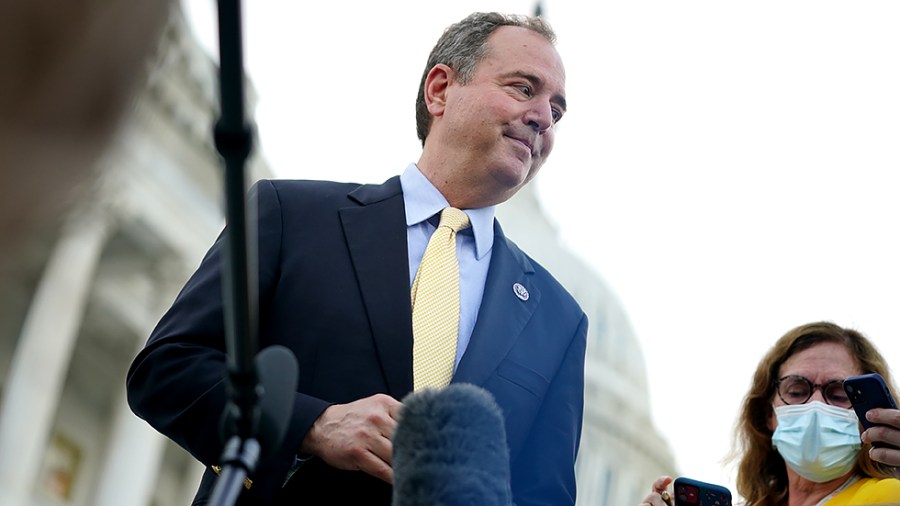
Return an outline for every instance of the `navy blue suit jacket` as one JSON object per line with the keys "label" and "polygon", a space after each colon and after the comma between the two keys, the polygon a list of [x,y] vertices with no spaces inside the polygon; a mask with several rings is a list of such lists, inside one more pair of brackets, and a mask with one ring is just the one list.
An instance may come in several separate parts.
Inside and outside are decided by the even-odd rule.
{"label": "navy blue suit jacket", "polygon": [[[390,504],[390,486],[364,473],[336,470],[315,457],[303,463],[286,485],[284,479],[305,434],[324,409],[332,403],[346,403],[382,392],[400,400],[412,390],[412,330],[404,205],[398,177],[378,186],[309,181],[265,180],[255,184],[250,201],[258,204],[260,348],[277,344],[290,348],[299,360],[299,379],[291,423],[280,452],[267,456],[256,471],[252,488],[244,494],[238,504]],[[504,414],[510,455],[513,494],[517,505],[573,505],[575,494],[574,463],[580,438],[583,409],[583,373],[587,319],[580,307],[552,276],[509,241],[495,221],[495,239],[483,299],[471,340],[452,381],[472,383],[491,391]],[[225,354],[221,282],[222,244],[220,236],[160,322],[128,371],[128,400],[135,413],[209,466],[220,459],[219,416],[227,400],[223,381]],[[207,471],[194,504],[204,504],[212,490],[215,475]],[[514,283],[523,284],[530,296],[524,301],[513,292]]]}

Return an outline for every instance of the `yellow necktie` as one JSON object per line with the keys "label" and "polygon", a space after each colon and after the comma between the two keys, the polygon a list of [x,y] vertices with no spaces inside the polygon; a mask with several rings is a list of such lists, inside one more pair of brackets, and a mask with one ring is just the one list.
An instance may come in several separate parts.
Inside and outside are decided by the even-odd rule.
{"label": "yellow necktie", "polygon": [[456,233],[470,225],[467,215],[459,209],[448,207],[442,210],[439,224],[429,241],[411,289],[413,332],[414,337],[413,356],[414,390],[430,387],[439,388],[447,385],[451,378],[456,354],[460,306],[459,297],[459,267],[456,252]]}

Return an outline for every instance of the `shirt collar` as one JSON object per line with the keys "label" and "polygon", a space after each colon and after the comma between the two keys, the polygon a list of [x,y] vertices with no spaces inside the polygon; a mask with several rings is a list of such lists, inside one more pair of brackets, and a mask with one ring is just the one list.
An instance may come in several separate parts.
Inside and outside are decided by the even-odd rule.
{"label": "shirt collar", "polygon": [[[412,162],[400,176],[400,181],[403,192],[407,228],[427,220],[449,205],[446,199],[437,189],[420,171],[416,165]],[[494,231],[493,224],[496,206],[474,209],[464,209],[470,220],[472,233],[474,234],[476,249],[476,258],[480,259],[491,250],[494,238]]]}

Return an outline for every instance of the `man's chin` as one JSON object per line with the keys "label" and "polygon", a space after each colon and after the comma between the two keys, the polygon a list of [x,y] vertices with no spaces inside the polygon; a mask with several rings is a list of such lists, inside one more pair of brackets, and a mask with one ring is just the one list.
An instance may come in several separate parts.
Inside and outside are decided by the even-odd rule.
{"label": "man's chin", "polygon": [[499,174],[497,178],[498,186],[504,189],[507,196],[507,199],[511,197],[532,180],[537,171],[532,170],[528,167],[524,167],[517,170],[506,171]]}

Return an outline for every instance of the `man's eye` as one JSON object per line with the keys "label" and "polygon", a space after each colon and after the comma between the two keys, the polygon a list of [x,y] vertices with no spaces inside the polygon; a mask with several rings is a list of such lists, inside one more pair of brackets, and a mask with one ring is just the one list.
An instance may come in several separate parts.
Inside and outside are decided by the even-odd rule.
{"label": "man's eye", "polygon": [[553,123],[555,123],[559,121],[562,117],[562,112],[559,110],[555,108],[551,110]]}
{"label": "man's eye", "polygon": [[532,90],[530,86],[525,85],[521,85],[520,87],[519,85],[519,91],[521,91],[524,95],[529,97],[532,96]]}

